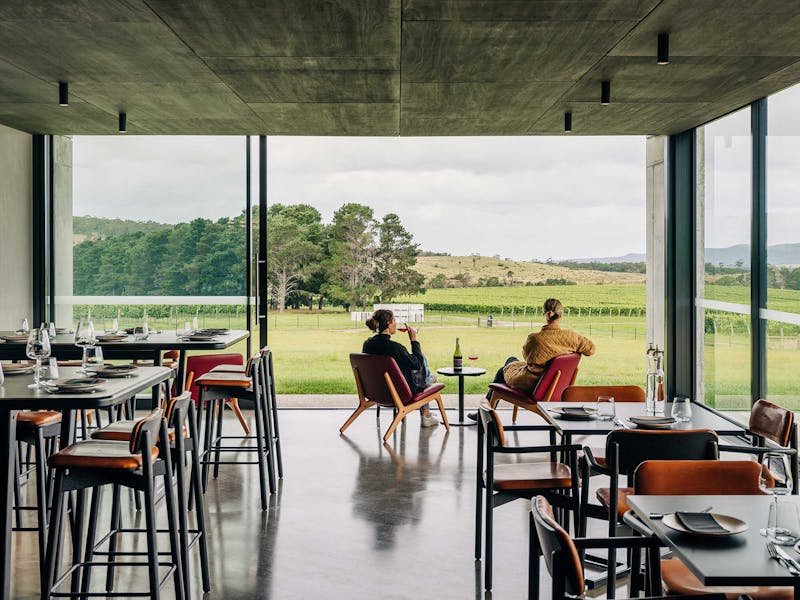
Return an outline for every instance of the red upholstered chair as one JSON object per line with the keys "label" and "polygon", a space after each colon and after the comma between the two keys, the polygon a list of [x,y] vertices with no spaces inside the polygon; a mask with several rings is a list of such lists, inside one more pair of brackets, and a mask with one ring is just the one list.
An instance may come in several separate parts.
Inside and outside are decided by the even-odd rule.
{"label": "red upholstered chair", "polygon": [[[219,365],[235,365],[239,366],[244,364],[242,355],[237,353],[231,353],[227,354],[219,354],[197,355],[187,357],[186,372],[186,391],[190,391],[195,404],[200,399],[200,388],[194,383],[198,378],[212,370]],[[234,412],[245,434],[249,435],[250,431],[245,418],[238,404],[238,399],[232,398],[226,402]]]}
{"label": "red upholstered chair", "polygon": [[368,408],[374,405],[389,407],[396,410],[397,414],[383,437],[385,442],[406,415],[420,408],[430,400],[437,402],[445,426],[449,432],[449,423],[444,409],[440,392],[444,388],[444,384],[439,383],[431,385],[421,392],[412,393],[403,375],[394,359],[388,356],[353,353],[350,358],[359,396],[359,405],[340,429],[340,433],[344,432],[356,418]]}
{"label": "red upholstered chair", "polygon": [[574,384],[578,371],[578,365],[582,356],[578,352],[555,357],[549,362],[531,395],[515,389],[505,384],[493,383],[489,386],[492,393],[490,400],[491,407],[495,408],[500,400],[504,400],[514,405],[512,422],[516,422],[519,406],[538,414],[547,421],[549,420],[538,406],[538,402],[560,401],[564,389]]}

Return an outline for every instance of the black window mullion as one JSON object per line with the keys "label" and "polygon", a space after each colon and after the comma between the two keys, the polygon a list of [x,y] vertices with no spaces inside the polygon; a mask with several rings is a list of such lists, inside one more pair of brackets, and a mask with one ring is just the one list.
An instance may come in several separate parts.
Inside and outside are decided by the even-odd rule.
{"label": "black window mullion", "polygon": [[767,391],[766,360],[766,321],[760,317],[760,309],[767,307],[767,254],[766,171],[767,99],[763,98],[754,102],[751,107],[752,167],[751,266],[751,284],[750,288],[751,320],[751,403],[766,397]]}

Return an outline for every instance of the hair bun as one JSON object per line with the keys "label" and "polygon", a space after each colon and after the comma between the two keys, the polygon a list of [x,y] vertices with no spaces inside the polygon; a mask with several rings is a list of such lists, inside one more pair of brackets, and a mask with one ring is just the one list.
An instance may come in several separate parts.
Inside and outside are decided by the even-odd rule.
{"label": "hair bun", "polygon": [[378,327],[378,323],[376,319],[373,317],[369,317],[366,322],[366,326],[371,330],[373,331],[377,331]]}

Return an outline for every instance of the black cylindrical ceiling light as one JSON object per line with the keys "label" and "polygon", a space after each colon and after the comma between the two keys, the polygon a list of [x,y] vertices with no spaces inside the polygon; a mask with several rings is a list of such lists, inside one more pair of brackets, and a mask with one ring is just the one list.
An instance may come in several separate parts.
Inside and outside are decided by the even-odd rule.
{"label": "black cylindrical ceiling light", "polygon": [[657,43],[657,64],[662,65],[669,64],[669,34],[665,33],[660,33],[662,34],[658,34]]}
{"label": "black cylindrical ceiling light", "polygon": [[607,80],[601,82],[601,105],[605,106],[610,104],[611,100],[611,82]]}
{"label": "black cylindrical ceiling light", "polygon": [[572,112],[567,110],[564,114],[564,130],[567,134],[572,132]]}
{"label": "black cylindrical ceiling light", "polygon": [[68,82],[64,81],[59,81],[59,106],[69,106],[69,93]]}
{"label": "black cylindrical ceiling light", "polygon": [[118,118],[118,129],[119,133],[127,133],[127,116],[125,112],[120,112]]}

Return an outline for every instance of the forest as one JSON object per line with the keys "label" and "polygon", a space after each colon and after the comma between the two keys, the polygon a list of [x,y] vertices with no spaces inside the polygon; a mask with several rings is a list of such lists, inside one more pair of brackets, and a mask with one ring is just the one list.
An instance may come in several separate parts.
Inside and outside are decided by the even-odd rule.
{"label": "forest", "polygon": [[[396,214],[390,213],[378,219],[371,207],[347,202],[336,211],[330,223],[324,224],[319,210],[307,205],[271,205],[267,213],[268,255],[270,295],[274,307],[281,311],[287,306],[327,302],[346,307],[363,307],[375,301],[389,301],[398,295],[423,292],[424,277],[414,270],[419,248]],[[111,227],[103,227],[103,219],[76,217],[80,231],[75,230],[74,261],[74,295],[172,295],[183,296],[244,295],[246,272],[246,216],[244,212],[235,217],[212,220],[199,218],[187,223],[157,227],[148,222],[139,231],[130,223],[110,219]],[[253,226],[257,232],[258,214],[254,211]]]}

